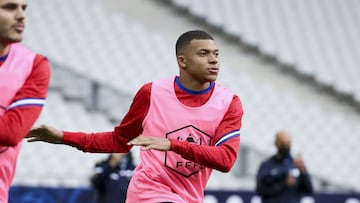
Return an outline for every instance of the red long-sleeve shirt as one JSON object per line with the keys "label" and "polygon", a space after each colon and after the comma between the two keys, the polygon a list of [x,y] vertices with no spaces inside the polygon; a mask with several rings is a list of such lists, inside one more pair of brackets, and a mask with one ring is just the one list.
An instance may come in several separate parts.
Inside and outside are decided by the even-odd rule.
{"label": "red long-sleeve shirt", "polygon": [[[91,152],[126,152],[130,150],[131,146],[127,145],[128,142],[142,133],[142,123],[148,111],[150,103],[150,96],[152,83],[148,83],[139,90],[135,96],[128,112],[123,119],[120,125],[116,126],[112,132],[89,133],[75,132],[68,132],[64,131],[64,142],[81,150]],[[240,142],[240,137],[236,137],[225,142],[218,146],[207,146],[193,145],[188,142],[172,140],[170,150],[182,155],[183,158],[193,161],[208,167],[214,168],[221,171],[229,171],[235,162]],[[228,110],[220,124],[216,132],[215,139],[217,141],[224,135],[237,130],[241,129],[241,121],[243,113],[242,105],[238,96],[234,95],[232,102]],[[174,85],[176,94],[178,98],[183,104],[194,107],[202,105],[208,100],[212,93],[212,91],[202,94],[190,94],[182,89],[178,86]]]}
{"label": "red long-sleeve shirt", "polygon": [[[33,125],[40,114],[43,106],[35,105],[28,105],[26,106],[20,106],[6,111],[4,115],[0,116],[0,146],[14,146],[20,142],[27,134]],[[28,98],[46,98],[50,79],[50,66],[46,57],[37,54],[34,60],[33,67],[32,71],[21,88],[16,94],[11,103],[21,99]],[[2,64],[4,61],[0,59],[0,70]],[[0,94],[1,97],[1,91]]]}

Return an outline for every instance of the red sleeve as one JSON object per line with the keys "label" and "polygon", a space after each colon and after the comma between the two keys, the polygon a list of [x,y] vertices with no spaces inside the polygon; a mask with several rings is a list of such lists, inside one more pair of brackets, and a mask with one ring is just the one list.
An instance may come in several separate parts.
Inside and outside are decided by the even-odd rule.
{"label": "red sleeve", "polygon": [[[10,109],[11,110],[6,111],[4,115],[0,117],[0,145],[7,146],[13,146],[19,143],[28,132],[31,128],[40,114],[43,106],[33,105],[28,106],[22,106]],[[46,98],[47,94],[50,77],[50,68],[48,60],[44,56],[36,55],[32,71],[26,80],[22,87],[16,94],[12,101],[13,102],[21,99],[28,98]]]}
{"label": "red sleeve", "polygon": [[[195,162],[207,167],[212,168],[224,172],[229,172],[236,160],[238,152],[240,145],[240,135],[226,141],[218,146],[202,146],[187,142],[175,140],[171,140],[171,150],[179,154],[184,158]],[[243,109],[240,100],[238,96],[234,96],[231,104],[228,110],[220,124],[217,130],[216,134],[217,140],[229,133],[239,130],[241,127],[241,121],[243,114]]]}
{"label": "red sleeve", "polygon": [[119,125],[115,127],[113,132],[85,133],[64,132],[64,136],[63,143],[76,147],[81,150],[89,152],[128,152],[130,149],[129,145],[127,145],[128,142],[139,135],[143,130],[142,123],[148,111],[150,103],[150,96],[152,83],[148,83],[143,86],[137,93],[134,98],[129,110]]}
{"label": "red sleeve", "polygon": [[239,97],[235,94],[234,96],[227,112],[219,125],[219,126],[216,132],[215,138],[216,142],[228,133],[241,129],[242,124],[243,110],[242,104]]}

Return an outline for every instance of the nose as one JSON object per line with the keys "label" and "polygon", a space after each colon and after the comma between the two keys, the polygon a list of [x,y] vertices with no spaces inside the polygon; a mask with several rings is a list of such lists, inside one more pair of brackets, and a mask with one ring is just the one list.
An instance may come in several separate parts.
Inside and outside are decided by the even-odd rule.
{"label": "nose", "polygon": [[16,18],[20,20],[26,19],[25,18],[25,10],[21,7],[20,6],[17,10],[16,14]]}
{"label": "nose", "polygon": [[209,58],[210,63],[214,64],[218,63],[218,59],[217,54],[210,54],[210,60]]}

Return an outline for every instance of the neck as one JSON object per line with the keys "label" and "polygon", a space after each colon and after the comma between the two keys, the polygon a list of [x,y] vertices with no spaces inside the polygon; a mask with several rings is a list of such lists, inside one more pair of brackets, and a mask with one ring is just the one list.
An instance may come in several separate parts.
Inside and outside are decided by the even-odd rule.
{"label": "neck", "polygon": [[9,51],[10,45],[9,44],[3,45],[5,44],[0,44],[0,57],[6,55]]}

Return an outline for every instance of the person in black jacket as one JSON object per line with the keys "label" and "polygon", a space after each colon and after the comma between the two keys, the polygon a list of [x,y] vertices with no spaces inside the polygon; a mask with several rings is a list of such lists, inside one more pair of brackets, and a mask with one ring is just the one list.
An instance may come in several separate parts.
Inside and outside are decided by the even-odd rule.
{"label": "person in black jacket", "polygon": [[95,172],[91,179],[91,184],[94,190],[95,198],[95,203],[125,203],[127,190],[129,182],[135,168],[131,152],[127,153],[116,153],[110,154],[107,159],[97,163],[94,168]]}
{"label": "person in black jacket", "polygon": [[309,196],[313,194],[313,188],[311,178],[306,168],[303,160],[299,157],[294,158],[290,153],[291,139],[290,134],[285,131],[279,131],[276,135],[275,144],[277,148],[277,153],[262,162],[257,173],[256,182],[256,193],[261,197],[262,203],[299,203],[302,196]]}

